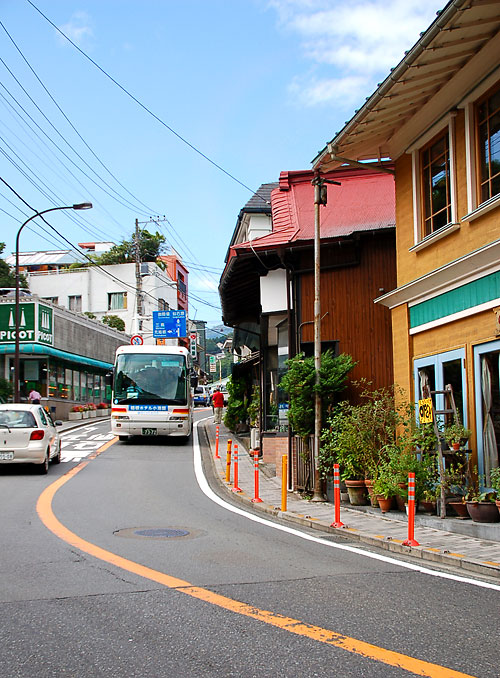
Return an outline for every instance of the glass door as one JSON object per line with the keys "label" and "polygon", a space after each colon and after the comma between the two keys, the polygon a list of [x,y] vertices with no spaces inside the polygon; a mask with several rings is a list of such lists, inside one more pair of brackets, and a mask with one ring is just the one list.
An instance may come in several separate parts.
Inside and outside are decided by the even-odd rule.
{"label": "glass door", "polygon": [[[415,402],[425,397],[430,397],[430,391],[442,391],[448,383],[452,386],[456,407],[463,424],[467,427],[467,408],[465,360],[465,349],[460,349],[414,360]],[[438,394],[435,399],[435,406],[437,410],[445,409],[445,402],[444,395]],[[444,417],[441,415],[441,421],[445,425]]]}

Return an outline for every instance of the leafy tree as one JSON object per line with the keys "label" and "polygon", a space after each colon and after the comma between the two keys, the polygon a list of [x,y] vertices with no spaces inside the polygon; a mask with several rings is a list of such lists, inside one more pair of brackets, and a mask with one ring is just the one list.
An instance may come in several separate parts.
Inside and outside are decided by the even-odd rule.
{"label": "leafy tree", "polygon": [[314,357],[305,358],[303,354],[299,354],[293,358],[287,361],[288,371],[281,380],[280,385],[289,395],[289,410],[288,415],[289,421],[295,433],[304,439],[306,446],[308,436],[314,433],[315,417],[315,393],[320,392],[322,404],[322,420],[325,420],[327,412],[335,402],[336,394],[345,388],[347,376],[357,363],[348,354],[342,354],[336,357],[331,350],[322,353],[319,385],[315,385],[315,376]]}
{"label": "leafy tree", "polygon": [[[9,266],[4,259],[0,259],[0,287],[7,287],[14,288],[16,284],[15,277],[15,273],[14,269]],[[26,279],[22,274],[20,277],[20,286],[26,289],[27,285]],[[5,248],[5,243],[0,241],[0,254],[1,256]]]}
{"label": "leafy tree", "polygon": [[[95,263],[101,265],[110,265],[128,263],[134,262],[136,257],[136,250],[135,233],[129,240],[124,240],[119,244],[113,246],[110,250],[99,255],[94,255],[92,258]],[[140,258],[142,262],[155,262],[159,256],[165,249],[165,244],[166,240],[165,236],[157,232],[153,234],[146,229],[139,229],[139,248]]]}
{"label": "leafy tree", "polygon": [[125,331],[125,323],[123,319],[118,316],[114,315],[106,315],[101,318],[102,322],[110,327],[121,331]]}
{"label": "leafy tree", "polygon": [[246,390],[246,383],[244,379],[237,379],[230,377],[227,383],[227,388],[229,396],[228,403],[224,419],[224,423],[231,431],[235,431],[238,424],[246,423],[248,412],[247,413]]}

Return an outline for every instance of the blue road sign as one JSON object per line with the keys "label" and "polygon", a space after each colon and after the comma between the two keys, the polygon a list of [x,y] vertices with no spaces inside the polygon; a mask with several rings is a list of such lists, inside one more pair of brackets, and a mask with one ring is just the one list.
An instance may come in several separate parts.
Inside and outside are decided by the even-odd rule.
{"label": "blue road sign", "polygon": [[187,337],[186,320],[186,310],[169,310],[167,311],[153,311],[153,338],[170,338]]}

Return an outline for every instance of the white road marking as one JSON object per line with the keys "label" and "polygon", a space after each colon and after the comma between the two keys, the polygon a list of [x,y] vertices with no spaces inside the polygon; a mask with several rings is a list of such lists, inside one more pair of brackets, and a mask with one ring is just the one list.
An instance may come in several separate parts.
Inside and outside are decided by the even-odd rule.
{"label": "white road marking", "polygon": [[102,433],[102,427],[98,426],[94,424],[61,433],[62,451],[61,462],[78,462],[99,448],[105,442],[114,438],[114,434],[110,432]]}
{"label": "white road marking", "polygon": [[194,439],[193,443],[194,457],[194,468],[197,481],[202,492],[215,503],[229,511],[266,526],[287,533],[305,540],[317,543],[337,550],[341,550],[372,559],[381,561],[399,567],[431,576],[455,581],[493,590],[500,591],[500,585],[485,582],[426,568],[415,564],[402,561],[384,555],[363,550],[362,548],[336,543],[301,532],[296,529],[278,524],[261,517],[252,514],[243,509],[231,505],[216,495],[210,487],[203,473],[198,433],[198,426],[207,419],[201,419],[194,423]]}

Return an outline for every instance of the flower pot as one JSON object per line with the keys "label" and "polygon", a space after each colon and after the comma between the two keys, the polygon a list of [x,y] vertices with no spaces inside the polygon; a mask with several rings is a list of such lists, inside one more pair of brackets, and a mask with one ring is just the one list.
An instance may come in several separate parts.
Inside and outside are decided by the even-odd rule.
{"label": "flower pot", "polygon": [[374,481],[371,479],[365,479],[365,485],[367,489],[369,497],[369,501],[370,501],[372,507],[378,508],[379,506],[377,498],[373,490],[373,485]]}
{"label": "flower pot", "polygon": [[362,505],[366,505],[367,501],[367,494],[365,482],[364,480],[346,480],[345,482],[349,496],[349,500],[351,504],[357,506]]}
{"label": "flower pot", "polygon": [[393,497],[386,498],[381,495],[377,495],[377,497],[376,497],[382,513],[385,513],[391,510]]}
{"label": "flower pot", "polygon": [[465,503],[461,501],[457,501],[453,502],[449,502],[447,506],[451,506],[453,510],[454,510],[458,517],[463,518],[468,518],[470,517]]}
{"label": "flower pot", "polygon": [[89,411],[85,411],[81,413],[82,415],[82,419],[88,419],[89,417]]}
{"label": "flower pot", "polygon": [[500,500],[496,500],[495,503],[498,509],[498,510],[500,514]]}
{"label": "flower pot", "polygon": [[494,502],[468,501],[466,503],[468,512],[473,522],[489,523],[500,522],[500,514]]}
{"label": "flower pot", "polygon": [[69,412],[68,415],[68,419],[69,421],[80,420],[82,419],[82,413],[80,412]]}
{"label": "flower pot", "polygon": [[89,418],[95,418],[97,415],[97,411],[95,410],[89,410]]}
{"label": "flower pot", "polygon": [[433,501],[419,500],[419,505],[423,510],[425,513],[430,514],[435,514],[436,512],[436,501]]}

